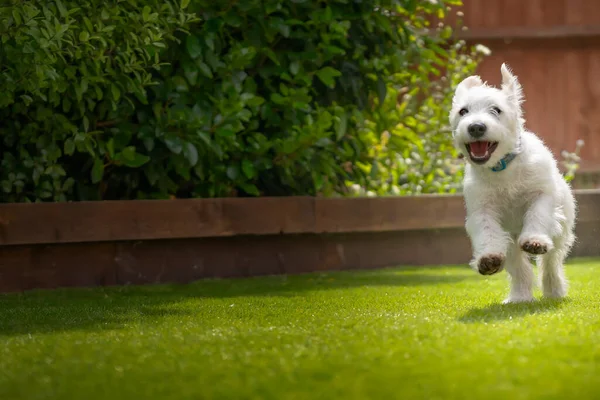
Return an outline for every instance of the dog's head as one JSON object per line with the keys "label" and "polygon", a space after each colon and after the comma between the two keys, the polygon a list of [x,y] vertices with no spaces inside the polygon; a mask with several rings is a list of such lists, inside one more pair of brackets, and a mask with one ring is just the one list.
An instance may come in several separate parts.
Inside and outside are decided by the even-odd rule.
{"label": "dog's head", "polygon": [[515,77],[504,63],[501,68],[502,80],[501,90],[484,84],[479,76],[471,76],[465,79],[457,86],[450,115],[450,121],[454,137],[454,144],[470,163],[477,165],[490,167],[495,165],[507,154],[515,149],[521,132],[523,123],[521,106],[522,100],[522,90],[516,76]]}

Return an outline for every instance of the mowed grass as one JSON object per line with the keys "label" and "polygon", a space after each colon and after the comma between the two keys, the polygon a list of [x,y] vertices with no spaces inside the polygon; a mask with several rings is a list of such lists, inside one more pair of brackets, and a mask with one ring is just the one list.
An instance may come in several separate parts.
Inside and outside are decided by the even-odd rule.
{"label": "mowed grass", "polygon": [[564,302],[543,300],[529,305],[499,305],[507,290],[506,274],[484,278],[465,267],[402,268],[365,272],[348,272],[237,280],[205,281],[189,285],[48,291],[0,296],[0,399],[302,399],[587,399],[600,398],[600,283],[597,260],[571,261],[567,269],[571,284],[570,298]]}

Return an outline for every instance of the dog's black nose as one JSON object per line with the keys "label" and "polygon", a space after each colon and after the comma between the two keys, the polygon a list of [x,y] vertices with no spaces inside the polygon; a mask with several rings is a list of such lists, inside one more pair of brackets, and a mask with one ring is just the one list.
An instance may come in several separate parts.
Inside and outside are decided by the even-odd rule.
{"label": "dog's black nose", "polygon": [[485,133],[487,129],[486,125],[482,123],[473,123],[468,126],[468,134],[474,138],[481,138]]}

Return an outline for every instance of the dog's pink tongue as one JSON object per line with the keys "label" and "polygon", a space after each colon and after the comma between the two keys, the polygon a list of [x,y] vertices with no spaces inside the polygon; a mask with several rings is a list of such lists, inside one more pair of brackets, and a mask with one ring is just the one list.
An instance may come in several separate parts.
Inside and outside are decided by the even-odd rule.
{"label": "dog's pink tongue", "polygon": [[476,142],[474,142],[470,143],[469,147],[471,152],[474,156],[481,157],[485,156],[488,146],[488,142],[480,141]]}

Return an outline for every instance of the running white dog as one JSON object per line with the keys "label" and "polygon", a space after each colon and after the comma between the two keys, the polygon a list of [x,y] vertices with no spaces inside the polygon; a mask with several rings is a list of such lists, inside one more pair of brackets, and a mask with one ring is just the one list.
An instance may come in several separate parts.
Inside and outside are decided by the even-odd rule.
{"label": "running white dog", "polygon": [[494,274],[506,268],[511,278],[511,291],[504,303],[533,301],[534,274],[529,259],[529,254],[537,255],[537,263],[540,269],[544,297],[559,298],[566,296],[567,288],[563,263],[575,239],[573,232],[576,214],[576,204],[569,185],[564,179],[551,152],[536,135],[525,130],[521,106],[523,92],[516,77],[504,63],[501,68],[502,88],[498,89],[487,85],[477,76],[471,76],[463,80],[456,89],[450,119],[455,145],[467,160],[464,182],[464,194],[467,212],[466,228],[472,244],[474,254],[471,266],[485,276]]}

